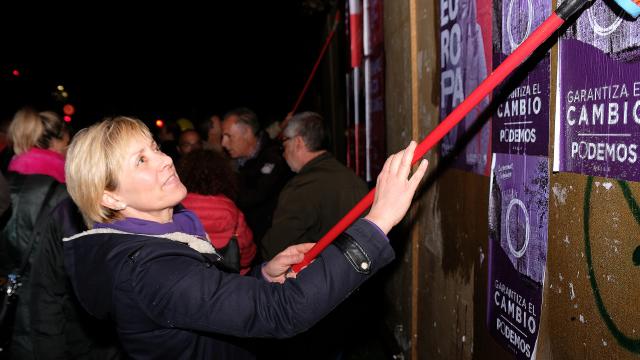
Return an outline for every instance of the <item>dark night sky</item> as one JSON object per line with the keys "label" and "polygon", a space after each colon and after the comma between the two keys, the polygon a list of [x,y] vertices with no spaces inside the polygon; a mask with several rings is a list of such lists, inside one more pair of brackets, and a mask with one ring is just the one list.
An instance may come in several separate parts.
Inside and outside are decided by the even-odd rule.
{"label": "dark night sky", "polygon": [[[115,8],[74,9],[87,15],[73,17],[68,9],[41,9],[40,14],[5,11],[0,16],[2,31],[0,37],[0,104],[2,116],[13,113],[20,105],[32,104],[40,108],[61,107],[61,103],[54,102],[52,94],[57,84],[63,84],[70,94],[70,100],[78,109],[74,119],[76,126],[96,121],[106,115],[122,114],[139,116],[145,119],[186,117],[196,120],[212,112],[222,112],[234,107],[244,105],[254,108],[263,119],[284,117],[301,89],[324,40],[323,28],[326,12],[309,12],[299,0],[278,0],[274,1],[233,1],[231,6],[217,0],[206,5],[211,10],[173,3],[172,7],[139,9]],[[15,66],[23,73],[19,78],[11,78],[10,73]]]}

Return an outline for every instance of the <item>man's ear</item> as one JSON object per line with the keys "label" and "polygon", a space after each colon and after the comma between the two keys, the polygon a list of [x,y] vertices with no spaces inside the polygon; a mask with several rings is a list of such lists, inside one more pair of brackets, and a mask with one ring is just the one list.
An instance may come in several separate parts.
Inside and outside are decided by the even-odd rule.
{"label": "man's ear", "polygon": [[304,142],[303,138],[300,136],[296,136],[292,139],[294,142],[295,148],[297,151],[303,149],[307,150],[306,144]]}
{"label": "man's ear", "polygon": [[113,210],[121,210],[123,209],[127,206],[120,201],[119,201],[116,196],[112,193],[108,191],[104,191],[102,197],[100,204],[103,206]]}

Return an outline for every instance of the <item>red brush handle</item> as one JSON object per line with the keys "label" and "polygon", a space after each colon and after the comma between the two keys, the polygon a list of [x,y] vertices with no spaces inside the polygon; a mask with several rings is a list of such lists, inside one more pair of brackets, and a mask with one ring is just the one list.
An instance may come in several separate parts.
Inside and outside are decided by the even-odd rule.
{"label": "red brush handle", "polygon": [[[416,147],[412,161],[413,165],[421,158],[435,145],[454,127],[479,103],[488,95],[562,25],[566,21],[553,12],[550,17],[546,20],[508,57],[461,103]],[[375,191],[375,187],[362,199],[335,225],[306,253],[303,261],[292,266],[293,272],[298,272],[309,263],[366,210],[370,207],[373,202]]]}
{"label": "red brush handle", "polygon": [[[309,76],[290,113],[295,113],[301,102],[313,79],[321,61],[332,39],[335,34],[337,27],[340,21],[340,12],[341,11],[337,10],[335,15],[334,24],[331,31],[327,37],[319,55]],[[280,125],[281,129],[284,129],[286,127],[287,121],[285,121]]]}

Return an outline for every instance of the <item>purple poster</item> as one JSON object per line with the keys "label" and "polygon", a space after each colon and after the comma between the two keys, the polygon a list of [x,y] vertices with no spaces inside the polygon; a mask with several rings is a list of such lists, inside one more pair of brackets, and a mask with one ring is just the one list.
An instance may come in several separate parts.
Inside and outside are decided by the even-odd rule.
{"label": "purple poster", "polygon": [[546,265],[548,218],[549,171],[548,157],[502,154],[494,154],[492,163],[489,208],[489,281],[487,325],[492,336],[515,354],[517,359],[530,359],[534,353],[540,321],[543,282]]}
{"label": "purple poster", "polygon": [[384,82],[385,76],[384,51],[383,0],[369,0],[364,2],[365,20],[364,52],[365,82],[365,128],[366,159],[365,170],[365,181],[374,181],[376,177],[381,171],[386,159],[385,109],[384,105],[385,101]]}
{"label": "purple poster", "polygon": [[557,109],[555,119],[554,171],[563,171],[635,181],[640,181],[640,167],[638,163],[638,143],[640,136],[640,22],[621,17],[599,0],[579,17],[576,22],[559,42]]}
{"label": "purple poster", "polygon": [[[491,26],[492,4],[491,0],[440,0],[441,80],[441,94],[440,119],[442,120],[476,88],[487,76],[491,70]],[[455,163],[456,167],[479,174],[488,175],[490,163],[491,146],[490,139],[491,134],[489,123],[482,127],[462,150],[457,150],[456,144],[472,126],[479,115],[488,103],[487,98],[468,114],[466,118],[446,135],[442,142],[441,148],[443,156],[456,151],[460,151]]]}
{"label": "purple poster", "polygon": [[[550,62],[548,53],[535,67],[521,83],[511,91],[506,100],[500,103],[492,118],[492,151],[499,153],[537,155],[548,155],[549,121]],[[500,33],[494,35],[494,45],[493,62],[495,68],[522,43],[551,13],[551,0],[502,0],[502,2],[496,1],[496,11],[502,11],[496,14]]]}

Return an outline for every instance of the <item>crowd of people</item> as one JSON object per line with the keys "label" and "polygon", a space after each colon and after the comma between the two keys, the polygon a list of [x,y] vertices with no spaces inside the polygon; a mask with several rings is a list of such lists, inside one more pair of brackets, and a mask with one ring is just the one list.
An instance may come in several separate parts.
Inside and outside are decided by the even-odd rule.
{"label": "crowd of people", "polygon": [[425,161],[409,176],[415,142],[388,159],[378,179],[378,188],[373,206],[365,217],[356,222],[313,262],[296,274],[290,267],[302,260],[304,253],[368,192],[367,184],[328,152],[324,117],[314,112],[294,113],[278,136],[268,136],[252,109],[238,108],[195,124],[185,121],[167,124],[156,135],[139,119],[122,116],[107,118],[73,135],[58,114],[24,109],[15,114],[6,132],[9,140],[0,145],[0,159],[10,159],[0,174],[0,275],[16,273],[20,276],[19,300],[10,338],[0,344],[0,358],[23,359],[108,358],[298,358],[312,346],[318,350],[302,357],[339,359],[348,337],[336,329],[346,330],[345,317],[315,325],[333,311],[339,313],[345,298],[394,258],[386,233],[403,218],[427,166]]}

